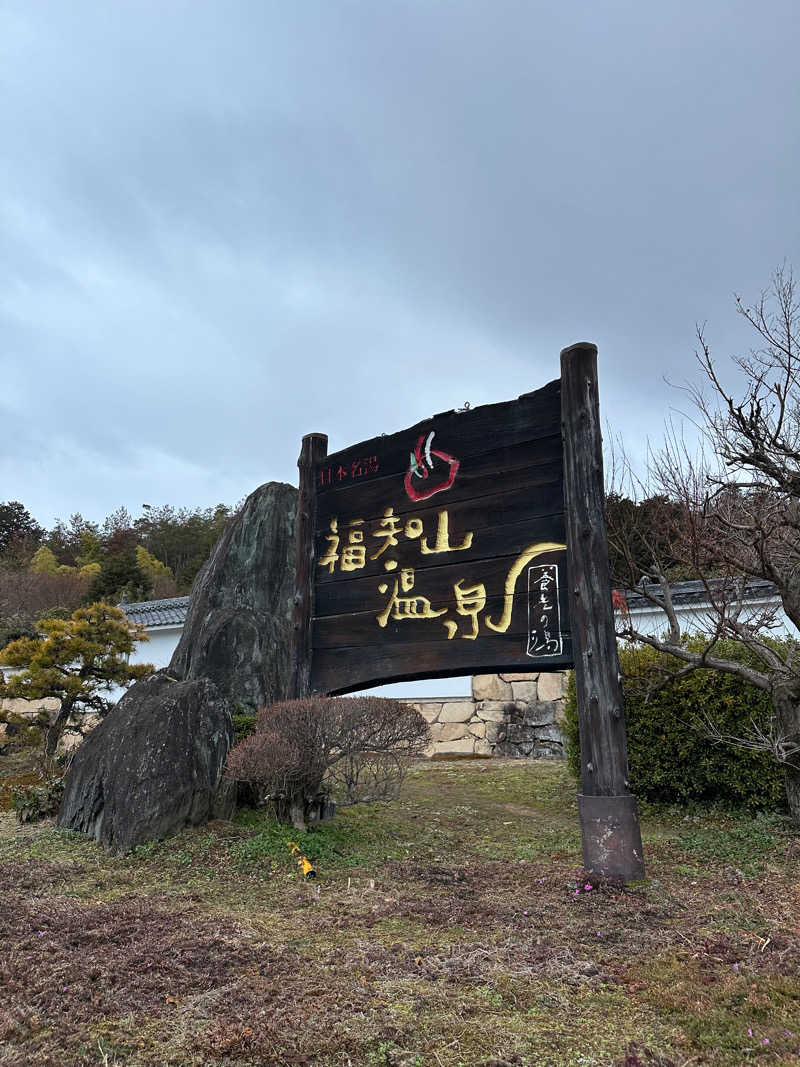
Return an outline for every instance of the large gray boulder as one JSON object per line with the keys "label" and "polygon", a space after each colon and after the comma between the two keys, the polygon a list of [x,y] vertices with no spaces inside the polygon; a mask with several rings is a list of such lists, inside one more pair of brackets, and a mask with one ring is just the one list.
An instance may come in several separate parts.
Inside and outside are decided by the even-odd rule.
{"label": "large gray boulder", "polygon": [[214,817],[231,817],[234,801],[232,785],[222,781],[223,766],[234,738],[229,704],[208,679],[178,682],[163,672],[138,681],[79,747],[68,772],[57,824],[61,827],[86,833],[110,850],[126,852],[141,843],[162,838],[187,826],[203,823]]}
{"label": "large gray boulder", "polygon": [[253,711],[289,696],[291,626],[295,562],[295,520],[298,490],[289,484],[270,482],[253,491],[218,543],[210,559],[195,581],[182,634],[167,672],[180,679],[210,678],[233,707],[239,706]]}
{"label": "large gray boulder", "polygon": [[232,739],[231,710],[238,706],[253,710],[289,697],[292,601],[294,596],[296,488],[282,483],[268,483],[253,492],[221,538],[195,582],[181,639],[167,670],[136,683],[78,750],[68,774],[58,825],[90,834],[108,848],[123,851],[213,817],[230,817],[235,800],[236,783],[220,780]]}

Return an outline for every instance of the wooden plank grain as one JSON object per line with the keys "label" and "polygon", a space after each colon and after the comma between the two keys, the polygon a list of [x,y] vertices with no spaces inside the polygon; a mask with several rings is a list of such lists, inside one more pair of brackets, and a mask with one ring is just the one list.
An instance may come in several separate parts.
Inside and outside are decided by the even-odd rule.
{"label": "wooden plank grain", "polygon": [[565,449],[565,490],[567,502],[567,536],[570,560],[570,607],[577,653],[575,669],[581,740],[581,778],[583,795],[618,796],[629,792],[626,738],[614,623],[605,521],[601,438],[595,345],[574,345],[562,352],[563,414]]}
{"label": "wooden plank grain", "polygon": [[396,514],[410,516],[441,507],[451,507],[458,503],[509,492],[528,487],[532,489],[562,482],[562,457],[561,438],[559,434],[543,438],[536,447],[510,450],[492,449],[462,462],[455,480],[450,489],[417,503],[408,498],[404,485],[404,475],[410,459],[406,456],[406,466],[401,472],[385,475],[381,473],[367,480],[345,482],[331,490],[321,493],[318,498],[317,529],[326,529],[331,518],[361,518],[368,521],[382,516],[387,506],[393,507]]}
{"label": "wooden plank grain", "polygon": [[290,658],[289,698],[297,698],[309,693],[312,653],[311,621],[313,612],[314,572],[314,531],[316,495],[315,471],[327,451],[327,436],[323,434],[310,434],[303,437],[301,452],[298,462],[299,474],[299,488],[298,507],[295,522],[295,588],[293,606]]}
{"label": "wooden plank grain", "polygon": [[[359,647],[377,643],[390,644],[450,643],[454,640],[472,640],[476,638],[492,638],[497,631],[487,625],[487,620],[497,627],[507,614],[509,621],[505,632],[525,639],[530,629],[530,603],[527,589],[512,596],[510,604],[503,595],[487,596],[483,608],[474,623],[471,616],[460,613],[458,603],[453,597],[437,600],[435,610],[444,614],[418,618],[410,617],[397,620],[390,617],[382,624],[383,613],[373,608],[343,616],[333,615],[315,618],[312,622],[312,638],[314,649]],[[560,601],[560,617],[565,617],[564,602]],[[446,628],[447,621],[453,621],[455,628]],[[559,629],[561,637],[567,631]]]}
{"label": "wooden plank grain", "polygon": [[354,647],[348,650],[340,648],[326,648],[315,651],[312,669],[312,691],[341,694],[376,685],[421,679],[455,677],[483,672],[485,663],[492,662],[494,670],[522,672],[565,670],[572,664],[571,636],[565,635],[563,652],[560,656],[529,658],[517,635],[496,635],[490,639],[467,642],[452,643],[447,658],[443,660],[438,650],[427,643],[400,647],[387,644]]}
{"label": "wooden plank grain", "polygon": [[[335,490],[343,482],[365,482],[379,476],[404,474],[409,464],[409,456],[420,436],[435,432],[437,446],[445,450],[456,446],[460,462],[490,450],[501,450],[557,434],[560,426],[560,381],[553,381],[541,389],[513,401],[481,406],[473,409],[442,413],[399,432],[379,436],[348,447],[327,457],[324,469],[333,468],[332,477],[318,480],[318,488],[321,495]],[[342,467],[342,477],[337,479],[338,467]],[[367,462],[374,457],[378,465]]]}
{"label": "wooden plank grain", "polygon": [[[488,595],[503,595],[510,572],[524,551],[536,545],[552,543],[546,538],[535,536],[508,555],[482,557],[472,561],[449,557],[429,566],[414,566],[414,560],[409,560],[409,566],[401,562],[396,570],[369,574],[361,573],[317,586],[314,603],[314,617],[342,616],[379,606],[387,598],[379,590],[381,585],[388,585],[390,589],[403,570],[413,571],[413,589],[437,602],[443,599],[451,599],[454,585],[460,581],[463,585],[484,583]],[[565,553],[561,550],[541,552],[526,565],[555,563],[565,570]],[[564,541],[554,540],[553,544],[560,544]],[[520,588],[521,574],[516,583]]]}
{"label": "wooden plank grain", "polygon": [[575,646],[575,677],[581,753],[581,785],[578,806],[581,829],[583,865],[588,874],[626,882],[643,880],[645,874],[641,835],[635,799],[629,789],[626,734],[614,623],[605,519],[602,446],[600,426],[596,346],[582,342],[561,351],[562,414],[568,555],[570,564],[569,599]]}

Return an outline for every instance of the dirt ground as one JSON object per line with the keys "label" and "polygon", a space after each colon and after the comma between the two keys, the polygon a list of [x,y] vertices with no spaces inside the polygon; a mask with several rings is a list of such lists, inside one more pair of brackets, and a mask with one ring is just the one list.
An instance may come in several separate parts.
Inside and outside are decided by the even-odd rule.
{"label": "dirt ground", "polygon": [[[4,1067],[275,1065],[434,1067],[528,1065],[668,1066],[800,1063],[800,838],[781,817],[647,809],[641,812],[648,880],[629,888],[595,884],[581,873],[575,786],[562,764],[495,760],[420,763],[392,804],[343,810],[316,832],[298,835],[251,811],[117,858],[49,822],[20,826],[11,812],[0,813],[0,1064]],[[286,844],[294,839],[316,867],[316,877],[304,881]]]}

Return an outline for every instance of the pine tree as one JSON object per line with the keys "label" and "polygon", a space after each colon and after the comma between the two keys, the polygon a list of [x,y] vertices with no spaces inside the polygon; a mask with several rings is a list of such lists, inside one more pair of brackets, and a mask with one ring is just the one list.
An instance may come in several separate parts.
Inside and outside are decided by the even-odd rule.
{"label": "pine tree", "polygon": [[114,689],[152,672],[154,668],[148,664],[129,664],[128,658],[139,642],[148,640],[144,630],[130,622],[119,608],[103,603],[96,603],[76,610],[69,619],[40,619],[36,625],[40,636],[21,638],[10,643],[0,654],[0,664],[18,669],[7,681],[0,673],[0,697],[19,698],[33,700],[54,696],[61,701],[61,708],[46,735],[45,753],[52,756],[67,725],[84,734],[86,718],[93,714],[102,718],[116,703],[111,694]]}

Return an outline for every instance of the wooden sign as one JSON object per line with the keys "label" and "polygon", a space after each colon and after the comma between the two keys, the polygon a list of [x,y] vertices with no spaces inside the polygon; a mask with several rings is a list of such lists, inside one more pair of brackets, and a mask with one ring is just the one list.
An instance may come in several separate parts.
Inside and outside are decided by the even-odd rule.
{"label": "wooden sign", "polygon": [[443,413],[401,432],[375,438],[328,456],[325,434],[303,437],[296,530],[297,562],[293,619],[291,697],[317,692],[339,694],[387,682],[478,673],[552,671],[574,666],[581,746],[582,795],[578,797],[585,869],[594,875],[633,882],[645,876],[636,802],[629,790],[624,713],[616,647],[605,522],[596,347],[585,341],[561,351],[561,379],[509,402]]}
{"label": "wooden sign", "polygon": [[378,683],[499,671],[561,670],[573,664],[565,567],[566,539],[563,494],[560,381],[513,401],[440,414],[401,432],[375,438],[328,456],[318,447],[304,470],[306,519],[313,532],[309,689],[316,692],[343,693]]}

